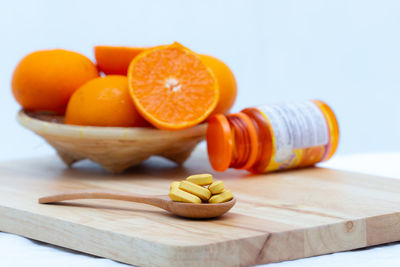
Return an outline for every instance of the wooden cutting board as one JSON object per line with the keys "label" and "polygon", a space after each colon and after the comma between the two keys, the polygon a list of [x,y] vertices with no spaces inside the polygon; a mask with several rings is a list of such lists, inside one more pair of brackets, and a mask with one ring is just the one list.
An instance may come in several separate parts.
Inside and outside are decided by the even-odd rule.
{"label": "wooden cutting board", "polygon": [[[53,244],[139,266],[246,266],[301,258],[375,245],[400,240],[400,180],[321,168],[314,168],[264,175],[253,176],[243,171],[229,171],[222,173],[215,173],[210,169],[204,150],[198,150],[184,166],[180,167],[160,159],[153,159],[123,175],[109,175],[92,163],[81,163],[74,169],[68,169],[55,157],[48,157],[0,163],[0,230],[24,236]],[[103,188],[149,194],[168,194],[170,181],[183,179],[189,174],[213,172],[216,178],[223,180],[234,193],[238,201],[235,207],[227,214],[215,220],[192,220],[179,218],[157,208],[140,204],[109,200],[82,200],[53,205],[37,205],[37,199],[41,196],[68,190],[94,188]]]}

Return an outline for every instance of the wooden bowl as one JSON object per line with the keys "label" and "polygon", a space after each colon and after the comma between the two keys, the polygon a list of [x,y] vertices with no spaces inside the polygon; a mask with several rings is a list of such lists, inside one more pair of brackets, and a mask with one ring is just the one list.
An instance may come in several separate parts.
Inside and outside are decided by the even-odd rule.
{"label": "wooden bowl", "polygon": [[176,131],[168,131],[151,128],[127,127],[108,127],[76,126],[64,124],[64,117],[43,113],[29,112],[21,110],[18,114],[17,119],[23,126],[31,130],[45,139],[56,151],[65,164],[69,166],[78,161],[84,159],[89,159],[99,164],[105,169],[113,173],[119,173],[132,166],[137,165],[151,156],[156,155],[164,157],[181,165],[190,155],[197,144],[204,139],[207,125],[205,123],[188,129]]}

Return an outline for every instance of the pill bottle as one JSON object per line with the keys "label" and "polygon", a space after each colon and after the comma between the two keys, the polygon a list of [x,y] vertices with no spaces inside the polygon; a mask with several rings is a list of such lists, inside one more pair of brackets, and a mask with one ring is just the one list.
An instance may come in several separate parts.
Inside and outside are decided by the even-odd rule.
{"label": "pill bottle", "polygon": [[243,169],[256,173],[261,173],[309,166],[319,162],[327,160],[335,153],[339,139],[339,129],[336,117],[330,107],[320,100],[311,100],[309,101],[267,105],[247,108],[237,113],[226,115],[218,114],[209,119],[206,137],[209,160],[213,168],[217,171],[223,171],[228,168]]}

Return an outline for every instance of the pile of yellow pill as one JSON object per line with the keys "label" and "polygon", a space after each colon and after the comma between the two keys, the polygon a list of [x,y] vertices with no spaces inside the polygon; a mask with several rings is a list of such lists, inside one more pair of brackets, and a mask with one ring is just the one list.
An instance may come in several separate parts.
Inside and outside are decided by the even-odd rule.
{"label": "pile of yellow pill", "polygon": [[181,182],[175,181],[171,183],[169,197],[174,201],[192,203],[220,203],[228,201],[232,199],[233,195],[231,191],[226,189],[224,184],[221,180],[213,181],[212,174],[199,174],[195,175],[191,175]]}

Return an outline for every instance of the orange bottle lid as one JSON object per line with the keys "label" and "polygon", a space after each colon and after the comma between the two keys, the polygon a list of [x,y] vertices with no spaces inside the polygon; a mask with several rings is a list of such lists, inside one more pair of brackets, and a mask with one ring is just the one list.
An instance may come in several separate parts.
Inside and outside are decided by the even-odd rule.
{"label": "orange bottle lid", "polygon": [[248,144],[237,144],[240,146],[246,146],[246,145],[250,146],[249,153],[246,158],[247,158],[245,164],[241,167],[238,169],[247,169],[251,167],[255,162],[257,158],[258,154],[258,142],[257,131],[250,118],[245,114],[241,112],[232,114],[228,115],[230,116],[234,116],[240,118],[244,124],[244,126],[248,135],[250,143]]}
{"label": "orange bottle lid", "polygon": [[[247,149],[242,149],[236,160],[239,165],[233,167],[240,169],[248,169],[254,164],[257,158],[259,150],[258,147],[258,141],[257,131],[250,118],[246,115],[242,113],[237,113],[228,115],[229,118],[235,117],[240,119],[244,125],[237,125],[235,129],[242,132],[247,138],[245,138],[248,143],[241,143],[235,144],[230,123],[224,115],[220,114],[213,116],[208,122],[208,127],[206,137],[209,160],[213,168],[218,171],[224,171],[231,166],[233,155],[233,146],[248,147]],[[246,141],[239,137],[239,141],[246,142]]]}
{"label": "orange bottle lid", "polygon": [[213,168],[218,171],[225,171],[229,166],[231,162],[232,157],[232,153],[233,141],[231,135],[231,128],[229,123],[226,117],[222,113],[214,116],[208,120],[208,125],[206,137],[209,160]]}

